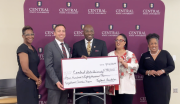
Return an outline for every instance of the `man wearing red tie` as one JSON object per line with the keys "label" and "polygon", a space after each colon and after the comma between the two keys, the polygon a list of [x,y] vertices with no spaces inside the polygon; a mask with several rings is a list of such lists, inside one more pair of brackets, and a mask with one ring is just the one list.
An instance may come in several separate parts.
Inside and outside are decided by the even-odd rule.
{"label": "man wearing red tie", "polygon": [[44,54],[46,70],[45,87],[48,88],[48,93],[47,104],[67,104],[68,92],[67,90],[64,90],[62,83],[61,63],[61,59],[66,58],[70,58],[69,45],[65,43],[64,44],[64,39],[66,35],[65,26],[62,24],[58,24],[60,25],[56,25],[56,26],[54,29],[55,40],[49,43],[45,46]]}

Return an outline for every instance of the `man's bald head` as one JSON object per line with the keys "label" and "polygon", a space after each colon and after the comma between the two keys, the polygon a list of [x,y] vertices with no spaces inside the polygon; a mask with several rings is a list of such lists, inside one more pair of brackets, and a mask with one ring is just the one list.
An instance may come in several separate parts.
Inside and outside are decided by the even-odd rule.
{"label": "man's bald head", "polygon": [[86,40],[91,41],[94,37],[94,30],[92,26],[90,25],[85,25],[83,31],[84,31],[84,35],[86,39]]}
{"label": "man's bald head", "polygon": [[87,28],[92,28],[94,30],[92,26],[90,25],[85,25],[83,30],[85,30]]}

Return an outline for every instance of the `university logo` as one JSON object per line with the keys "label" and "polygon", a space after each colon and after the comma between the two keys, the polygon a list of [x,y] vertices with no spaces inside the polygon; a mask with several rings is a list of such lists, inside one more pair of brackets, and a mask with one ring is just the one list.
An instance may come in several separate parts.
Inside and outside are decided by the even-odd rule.
{"label": "university logo", "polygon": [[143,75],[137,74],[135,74],[135,79],[138,80],[143,80]]}
{"label": "university logo", "polygon": [[39,100],[43,97],[42,96],[40,93],[38,96]]}
{"label": "university logo", "polygon": [[38,48],[38,52],[41,53],[43,52],[43,48],[39,47],[41,48]]}
{"label": "university logo", "polygon": [[140,102],[146,102],[146,97],[140,97]]}
{"label": "university logo", "polygon": [[40,1],[38,1],[37,4],[38,7],[41,7],[42,6],[42,2]]}
{"label": "university logo", "polygon": [[127,3],[123,3],[123,8],[127,8]]}
{"label": "university logo", "polygon": [[71,6],[71,2],[67,2],[66,5],[69,9]]}
{"label": "university logo", "polygon": [[140,30],[140,25],[136,25],[136,30]]}
{"label": "university logo", "polygon": [[85,25],[83,23],[81,26],[82,31],[83,30]]}
{"label": "university logo", "polygon": [[149,5],[152,10],[154,7],[154,3],[150,3]]}
{"label": "university logo", "polygon": [[37,4],[36,3],[37,7],[35,8],[30,7],[29,9],[29,13],[39,13],[37,14],[41,13],[46,14],[44,13],[49,13],[49,8],[42,8],[42,1],[38,1],[36,2]]}
{"label": "university logo", "polygon": [[109,25],[109,30],[113,30],[113,25]]}
{"label": "university logo", "polygon": [[56,25],[54,23],[52,26],[53,31],[55,29]]}
{"label": "university logo", "polygon": [[99,8],[100,7],[100,3],[98,2],[96,2],[95,5],[96,8]]}

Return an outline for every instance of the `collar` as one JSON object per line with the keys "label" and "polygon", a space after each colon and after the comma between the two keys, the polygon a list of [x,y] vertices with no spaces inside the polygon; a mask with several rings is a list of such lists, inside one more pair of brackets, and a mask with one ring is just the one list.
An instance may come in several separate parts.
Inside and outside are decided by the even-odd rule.
{"label": "collar", "polygon": [[63,43],[65,42],[61,42],[55,38],[55,42],[56,41],[58,45],[61,45],[61,43],[65,44]]}
{"label": "collar", "polygon": [[[88,42],[85,38],[85,43],[89,43]],[[93,42],[93,38],[90,42],[92,43]]]}

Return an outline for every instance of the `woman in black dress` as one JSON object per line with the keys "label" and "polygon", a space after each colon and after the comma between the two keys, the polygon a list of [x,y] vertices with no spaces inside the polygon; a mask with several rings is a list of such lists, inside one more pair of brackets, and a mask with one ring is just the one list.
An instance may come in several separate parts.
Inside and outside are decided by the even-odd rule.
{"label": "woman in black dress", "polygon": [[143,82],[144,86],[144,90],[146,98],[148,104],[169,104],[171,91],[171,81],[169,75],[169,73],[173,71],[175,67],[174,62],[169,52],[165,50],[159,50],[158,43],[159,39],[159,35],[155,34],[148,34],[146,38],[148,42],[148,46],[150,50],[151,51],[145,52],[147,53],[142,54],[139,64],[139,70],[138,70],[143,76],[144,74]]}
{"label": "woman in black dress", "polygon": [[19,46],[17,50],[17,59],[19,67],[19,69],[16,77],[16,81],[17,99],[17,103],[20,104],[38,104],[38,88],[41,84],[41,78],[39,75],[38,71],[38,67],[39,61],[40,61],[36,50],[31,44],[33,42],[34,36],[33,30],[31,27],[27,26],[25,26],[22,30],[22,35],[24,42],[24,43]]}

